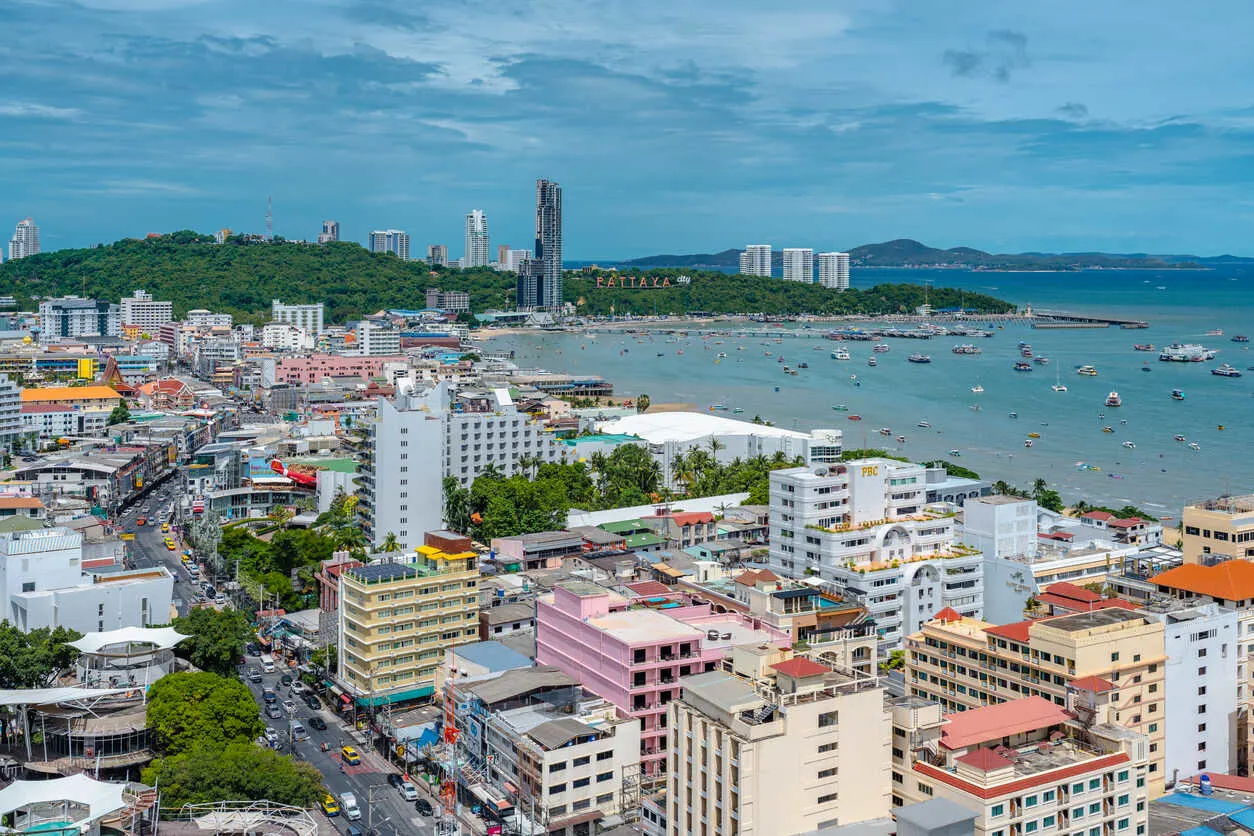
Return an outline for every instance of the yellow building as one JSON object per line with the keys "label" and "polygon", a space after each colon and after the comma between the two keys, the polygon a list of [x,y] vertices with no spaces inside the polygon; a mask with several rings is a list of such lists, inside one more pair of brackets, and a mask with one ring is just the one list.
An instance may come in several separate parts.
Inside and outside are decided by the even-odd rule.
{"label": "yellow building", "polygon": [[945,711],[960,711],[1036,695],[1062,706],[1068,705],[1068,694],[1101,692],[1110,695],[1109,721],[1145,734],[1149,739],[1149,779],[1151,797],[1163,794],[1165,747],[1165,663],[1163,623],[1118,606],[1088,612],[998,626],[944,611],[906,639],[906,682],[909,694],[939,702]]}
{"label": "yellow building", "polygon": [[69,407],[79,407],[86,410],[110,410],[122,403],[122,396],[110,387],[97,385],[74,387],[52,387],[26,388],[21,391],[22,404],[50,404]]}
{"label": "yellow building", "polygon": [[338,630],[338,681],[347,691],[342,700],[356,699],[359,706],[373,706],[428,698],[434,693],[437,671],[448,648],[478,640],[478,557],[472,552],[449,554],[425,545],[409,555],[379,555],[394,560],[349,568],[340,575]]}
{"label": "yellow building", "polygon": [[1185,564],[1209,563],[1210,555],[1254,560],[1254,494],[1235,497],[1224,497],[1184,507],[1182,519],[1182,547]]}

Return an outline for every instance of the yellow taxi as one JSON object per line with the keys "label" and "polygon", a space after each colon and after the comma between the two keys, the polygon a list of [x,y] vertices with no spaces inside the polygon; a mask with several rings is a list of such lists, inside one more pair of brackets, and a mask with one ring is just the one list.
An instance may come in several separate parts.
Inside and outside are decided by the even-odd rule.
{"label": "yellow taxi", "polygon": [[170,525],[167,521],[167,523],[162,523],[160,528],[161,532],[165,533],[170,531]]}
{"label": "yellow taxi", "polygon": [[167,549],[172,551],[176,550],[176,545],[172,538],[167,537],[163,540]]}
{"label": "yellow taxi", "polygon": [[360,763],[361,759],[360,755],[354,747],[345,745],[341,750],[342,758],[345,763],[351,765],[356,765]]}
{"label": "yellow taxi", "polygon": [[339,816],[340,808],[338,803],[334,797],[329,793],[324,795],[321,801],[321,808],[325,815],[329,817]]}

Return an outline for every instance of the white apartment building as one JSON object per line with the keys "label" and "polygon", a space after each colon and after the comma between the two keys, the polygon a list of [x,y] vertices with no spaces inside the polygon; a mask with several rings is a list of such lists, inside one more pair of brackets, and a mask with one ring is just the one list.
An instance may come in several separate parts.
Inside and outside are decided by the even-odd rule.
{"label": "white apartment building", "polygon": [[1002,495],[992,495],[967,499],[963,504],[963,522],[959,535],[962,542],[980,551],[987,557],[1008,557],[1018,555],[1035,558],[1038,550],[1038,506],[1034,500]]}
{"label": "white apartment building", "polygon": [[8,250],[8,260],[20,259],[40,252],[40,245],[39,228],[29,216],[16,225],[14,234],[10,240]]}
{"label": "white apartment building", "polygon": [[531,250],[521,249],[508,249],[505,255],[505,260],[499,264],[499,269],[509,272],[519,272],[523,262],[533,259],[533,254]]}
{"label": "white apartment building", "polygon": [[[490,392],[491,410],[458,412],[450,410],[451,390],[446,382],[418,392],[403,381],[395,402],[380,398],[367,441],[368,450],[358,480],[359,507],[365,531],[377,548],[390,532],[405,546],[420,544],[425,532],[441,528],[443,505],[443,479],[450,475],[467,486],[490,465],[506,477],[521,471],[518,462],[521,457],[537,457],[543,461],[561,461],[564,447],[527,415],[519,412],[505,389]],[[437,451],[442,451],[439,467],[432,466]]]}
{"label": "white apartment building", "polygon": [[433,244],[428,246],[427,251],[427,264],[434,266],[448,266],[449,261],[448,254],[448,249],[446,245],[438,244]]}
{"label": "white apartment building", "polygon": [[362,320],[357,323],[355,330],[358,354],[368,356],[397,356],[402,354],[399,329],[370,320]]}
{"label": "white apartment building", "polygon": [[490,237],[485,213],[481,210],[475,209],[465,215],[465,254],[462,260],[462,266],[467,268],[488,266],[491,260],[490,251]]}
{"label": "white apartment building", "polygon": [[120,304],[121,324],[139,327],[144,334],[156,335],[163,324],[173,321],[172,302],[166,301],[154,301],[151,294],[143,290],[135,290],[131,296],[122,298]]}
{"label": "white apartment building", "polygon": [[818,254],[818,282],[821,286],[832,289],[843,290],[848,289],[850,285],[850,258],[847,252],[828,252]]}
{"label": "white apartment building", "polygon": [[945,607],[979,618],[983,611],[983,557],[977,550],[956,543],[953,515],[926,507],[926,470],[922,465],[878,458],[820,467],[783,469],[772,472],[770,479],[770,536],[769,563],[776,572],[793,577],[810,576],[863,605],[875,621],[882,653],[901,646],[903,638]]}
{"label": "white apartment building", "polygon": [[841,671],[768,645],[733,646],[730,666],[681,679],[682,696],[669,704],[666,832],[671,836],[730,834],[753,836],[808,833],[885,816],[890,805],[890,721],[883,704],[884,694],[875,677]]}
{"label": "white apartment building", "polygon": [[321,231],[316,239],[319,244],[324,244],[330,242],[335,242],[340,240],[340,225],[338,221],[334,220],[323,220]]}
{"label": "white apartment building", "polygon": [[278,322],[270,322],[263,326],[261,332],[261,342],[265,348],[278,351],[300,351],[313,349],[315,342],[314,335],[304,329],[288,323]]}
{"label": "white apartment building", "polygon": [[85,633],[169,623],[173,578],[162,566],[127,571],[116,565],[83,571],[83,534],[67,528],[52,528],[0,534],[0,593],[4,596],[5,618],[23,631],[63,626]]}
{"label": "white apartment building", "polygon": [[108,412],[85,412],[73,407],[51,404],[26,404],[20,406],[20,430],[22,435],[33,434],[41,443],[64,437],[85,434],[95,434],[96,428],[91,420],[94,415],[97,419],[98,427],[101,431],[106,424]]}
{"label": "white apartment building", "polygon": [[324,303],[286,305],[277,300],[272,300],[272,321],[289,324],[301,329],[315,336],[321,333],[324,329]]}
{"label": "white apartment building", "polygon": [[402,260],[410,260],[410,237],[407,232],[397,229],[373,230],[369,237],[369,251],[377,253],[392,253]]}
{"label": "white apartment building", "polygon": [[771,245],[747,245],[745,251],[739,255],[739,270],[741,274],[768,277],[772,274]]}
{"label": "white apartment building", "polygon": [[223,313],[214,313],[205,309],[194,309],[188,311],[184,320],[185,324],[195,327],[210,328],[220,327],[231,328],[233,323],[233,318],[231,314]]}
{"label": "white apartment building", "polygon": [[814,250],[809,248],[784,248],[782,256],[782,277],[786,280],[802,282],[809,284],[814,282]]}
{"label": "white apartment building", "polygon": [[121,336],[120,306],[103,301],[73,297],[41,301],[39,308],[39,315],[42,341],[53,341],[63,338],[75,338],[83,336]]}
{"label": "white apartment building", "polygon": [[8,445],[22,433],[27,432],[22,414],[21,389],[5,374],[0,374],[0,445]]}

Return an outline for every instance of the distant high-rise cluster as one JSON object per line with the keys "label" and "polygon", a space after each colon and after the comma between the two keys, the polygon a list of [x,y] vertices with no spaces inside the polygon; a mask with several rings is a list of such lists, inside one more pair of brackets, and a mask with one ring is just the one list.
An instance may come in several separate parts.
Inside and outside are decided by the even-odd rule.
{"label": "distant high-rise cluster", "polygon": [[786,280],[808,283],[814,283],[814,250],[809,248],[785,248],[783,252],[782,265],[782,276]]}
{"label": "distant high-rise cluster", "polygon": [[390,252],[403,260],[410,260],[410,237],[407,232],[397,229],[388,229],[386,230],[375,230],[370,234],[369,243],[369,248],[371,252],[383,253]]}
{"label": "distant high-rise cluster", "polygon": [[765,277],[770,277],[772,273],[771,264],[771,245],[748,245],[740,255],[739,266],[741,274]]}
{"label": "distant high-rise cluster", "polygon": [[8,260],[20,259],[40,252],[39,228],[29,216],[16,225],[15,232],[8,245]]}
{"label": "distant high-rise cluster", "polygon": [[558,310],[562,303],[562,191],[559,183],[539,178],[536,189],[536,231],[533,257],[520,263],[517,285],[517,306],[522,309],[539,309]]}
{"label": "distant high-rise cluster", "polygon": [[818,282],[823,287],[840,290],[848,289],[850,285],[850,255],[846,252],[827,252],[818,254]]}
{"label": "distant high-rise cluster", "polygon": [[449,265],[447,245],[433,244],[428,246],[427,251],[427,264],[434,266],[443,266],[447,267]]}
{"label": "distant high-rise cluster", "polygon": [[317,241],[321,244],[340,240],[340,225],[338,221],[332,220],[327,220],[322,223],[322,231],[318,236]]}
{"label": "distant high-rise cluster", "polygon": [[[849,254],[842,252],[817,253],[818,284],[827,288],[840,290],[849,289]],[[812,248],[785,248],[782,252],[782,279],[806,283],[815,283],[816,254]],[[772,249],[770,245],[760,244],[750,244],[739,255],[739,273],[746,275],[768,277],[772,276]]]}
{"label": "distant high-rise cluster", "polygon": [[462,266],[466,268],[481,267],[487,266],[490,262],[490,241],[486,216],[482,210],[475,209],[465,215],[465,254],[462,261]]}

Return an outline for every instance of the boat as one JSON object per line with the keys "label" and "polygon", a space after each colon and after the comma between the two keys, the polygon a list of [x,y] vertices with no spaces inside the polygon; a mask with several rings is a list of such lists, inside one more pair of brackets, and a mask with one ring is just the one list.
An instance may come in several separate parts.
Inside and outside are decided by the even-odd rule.
{"label": "boat", "polygon": [[906,441],[906,437],[902,435],[898,435],[896,438],[897,443],[905,443]]}
{"label": "boat", "polygon": [[1205,332],[1205,336],[1223,336],[1224,333],[1222,329],[1213,329]]}
{"label": "boat", "polygon": [[1186,436],[1182,434],[1176,434],[1173,439],[1178,442],[1182,442],[1186,441]]}
{"label": "boat", "polygon": [[1189,449],[1195,451],[1200,451],[1200,445],[1195,442],[1191,442],[1187,445]]}
{"label": "boat", "polygon": [[848,410],[848,406],[842,403],[833,405],[832,408],[834,411],[847,412]]}
{"label": "boat", "polygon": [[1143,372],[1152,372],[1152,368],[1147,365],[1143,365],[1141,368],[1142,373]]}
{"label": "boat", "polygon": [[1045,365],[1050,363],[1049,358],[1044,356],[1038,356],[1034,358],[1033,362],[1040,365]]}
{"label": "boat", "polygon": [[1185,399],[1185,395],[1183,391],[1179,389],[1172,389],[1170,396],[1173,400],[1182,401]]}
{"label": "boat", "polygon": [[1221,424],[1217,426],[1217,431],[1222,431],[1225,429],[1225,425]]}
{"label": "boat", "polygon": [[932,362],[932,358],[928,355],[919,353],[914,353],[907,358],[908,362],[919,364],[927,364]]}
{"label": "boat", "polygon": [[976,412],[982,411],[982,407],[978,404],[971,404],[968,408]]}
{"label": "boat", "polygon": [[1033,440],[1029,438],[1024,441],[1024,444],[1025,448],[1031,448],[1033,445]]}
{"label": "boat", "polygon": [[926,429],[930,429],[932,425],[927,420],[922,420],[916,423],[916,427]]}
{"label": "boat", "polygon": [[978,394],[983,394],[984,390],[983,386],[978,384],[975,386],[971,387],[970,392]]}
{"label": "boat", "polygon": [[1105,406],[1110,407],[1122,407],[1122,401],[1117,391],[1111,391],[1105,401]]}
{"label": "boat", "polygon": [[1235,343],[1250,343],[1250,337],[1243,335],[1236,335],[1231,337],[1231,341]]}
{"label": "boat", "polygon": [[1159,354],[1159,360],[1165,362],[1201,362],[1214,359],[1217,352],[1199,344],[1187,344],[1173,343],[1163,348]]}
{"label": "boat", "polygon": [[981,349],[972,344],[962,344],[953,346],[951,350],[954,354],[965,355],[972,355],[981,353]]}
{"label": "boat", "polygon": [[1124,448],[1135,449],[1135,445],[1132,441],[1126,440],[1121,443]]}
{"label": "boat", "polygon": [[855,415],[849,415],[848,418],[849,421],[861,421],[862,419],[860,415],[853,414]]}
{"label": "boat", "polygon": [[718,403],[711,404],[709,408],[712,411],[727,411],[728,407],[725,403],[717,402]]}
{"label": "boat", "polygon": [[830,358],[836,360],[849,360],[850,356],[849,351],[843,348],[839,348],[831,352]]}
{"label": "boat", "polygon": [[1021,350],[1021,356],[1025,358],[1033,358],[1033,353],[1030,347],[1026,347]]}
{"label": "boat", "polygon": [[724,359],[728,356],[726,352],[719,352],[716,356],[717,359]]}
{"label": "boat", "polygon": [[1227,377],[1241,377],[1243,373],[1225,362],[1220,366],[1211,370],[1212,375]]}
{"label": "boat", "polygon": [[892,435],[892,429],[885,427],[881,427],[878,431],[881,436],[888,436]]}
{"label": "boat", "polygon": [[873,367],[878,365],[878,362],[875,357],[870,357],[867,362],[867,365]]}
{"label": "boat", "polygon": [[1068,390],[1066,386],[1061,384],[1060,379],[1060,371],[1056,370],[1056,383],[1051,388],[1055,393],[1062,392],[1067,392]]}
{"label": "boat", "polygon": [[1033,368],[1031,363],[1019,361],[1015,363],[1013,367],[1015,371],[1022,372],[1031,372]]}
{"label": "boat", "polygon": [[960,457],[960,451],[957,449],[952,449],[948,451],[948,455],[952,457]]}
{"label": "boat", "polygon": [[1113,427],[1109,426],[1102,426],[1102,433],[1114,433]]}
{"label": "boat", "polygon": [[1039,433],[1035,432],[1030,432],[1029,434],[1028,432],[1028,437],[1032,439],[1038,439],[1042,436]]}
{"label": "boat", "polygon": [[1134,344],[1133,348],[1136,351],[1148,352],[1152,352],[1155,350],[1155,346],[1151,343],[1152,344]]}
{"label": "boat", "polygon": [[890,346],[885,343],[878,343],[873,346],[873,352],[878,353],[885,353],[890,351]]}
{"label": "boat", "polygon": [[740,407],[735,407],[737,408],[733,408],[732,412],[735,414],[743,414],[745,410],[744,409]]}
{"label": "boat", "polygon": [[656,356],[659,357],[663,357],[664,355],[665,354],[661,352],[657,352]]}
{"label": "boat", "polygon": [[1077,374],[1084,376],[1098,376],[1098,372],[1095,367],[1088,365],[1082,365],[1077,370]]}
{"label": "boat", "polygon": [[1012,419],[1017,419],[1018,415],[1017,411],[1011,411],[1008,413],[1008,417]]}
{"label": "boat", "polygon": [[798,368],[801,369],[809,369],[808,362],[803,361],[799,363],[798,364]]}

